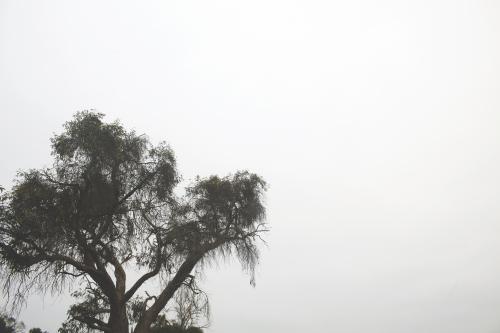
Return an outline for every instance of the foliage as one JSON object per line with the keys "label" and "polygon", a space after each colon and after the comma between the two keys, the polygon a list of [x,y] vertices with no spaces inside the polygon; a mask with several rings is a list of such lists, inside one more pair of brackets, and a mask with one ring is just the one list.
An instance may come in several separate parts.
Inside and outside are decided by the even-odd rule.
{"label": "foliage", "polygon": [[[24,323],[19,321],[12,317],[5,314],[0,313],[0,333],[20,333],[24,332],[25,327]],[[47,331],[43,331],[39,328],[32,328],[27,332],[30,333],[48,333]]]}
{"label": "foliage", "polygon": [[4,314],[0,314],[0,333],[18,333],[22,332],[24,328],[24,324],[21,322],[17,322],[15,318],[8,316]]}
{"label": "foliage", "polygon": [[47,331],[43,331],[39,328],[33,328],[31,329],[30,329],[28,333],[48,333]]}
{"label": "foliage", "polygon": [[[59,332],[93,329],[107,332],[126,333],[134,323],[136,333],[148,332],[162,315],[168,303],[182,286],[189,287],[206,264],[234,254],[252,276],[259,257],[257,242],[265,230],[265,210],[262,199],[267,184],[258,176],[243,170],[227,177],[212,176],[197,179],[185,189],[185,195],[179,197],[174,190],[180,181],[173,152],[167,144],[152,145],[147,137],[125,129],[119,122],[104,123],[102,113],[80,112],[64,126],[64,132],[52,138],[53,167],[44,169],[36,169],[20,172],[12,189],[0,194],[0,265],[3,269],[4,288],[15,304],[31,291],[51,289],[60,293],[67,282],[79,283],[84,287],[74,295],[80,300],[68,312],[68,319]],[[163,288],[155,295],[144,294],[144,283],[154,280]],[[139,270],[144,274],[135,281],[127,284],[127,273],[129,269]]]}

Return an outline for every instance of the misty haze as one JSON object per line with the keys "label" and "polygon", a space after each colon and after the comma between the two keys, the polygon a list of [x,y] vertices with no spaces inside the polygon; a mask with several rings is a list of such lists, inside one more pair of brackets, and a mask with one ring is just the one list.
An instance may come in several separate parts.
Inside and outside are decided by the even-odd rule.
{"label": "misty haze", "polygon": [[500,2],[492,0],[269,1],[32,1],[0,0],[0,285],[0,333],[84,332],[227,333],[371,332],[390,333],[499,333],[500,327]]}

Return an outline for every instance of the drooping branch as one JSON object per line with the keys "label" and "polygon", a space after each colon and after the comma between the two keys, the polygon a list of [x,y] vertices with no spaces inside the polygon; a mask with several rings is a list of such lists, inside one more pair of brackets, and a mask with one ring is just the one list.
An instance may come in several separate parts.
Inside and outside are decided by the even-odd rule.
{"label": "drooping branch", "polygon": [[73,316],[73,319],[85,324],[86,324],[89,328],[99,330],[105,332],[112,332],[110,326],[104,322],[100,320],[93,317],[81,316],[75,315],[77,316]]}

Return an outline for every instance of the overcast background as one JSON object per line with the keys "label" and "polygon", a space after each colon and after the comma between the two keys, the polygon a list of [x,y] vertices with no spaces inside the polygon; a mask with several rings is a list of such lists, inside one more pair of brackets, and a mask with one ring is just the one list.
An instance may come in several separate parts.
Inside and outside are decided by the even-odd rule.
{"label": "overcast background", "polygon": [[[107,114],[107,120],[121,119],[125,126],[149,135],[153,141],[167,140],[176,152],[179,169],[187,181],[197,175],[226,174],[243,168],[261,174],[271,185],[267,195],[268,221],[272,227],[258,272],[256,289],[236,263],[226,263],[207,272],[203,284],[212,299],[212,325],[208,333],[293,332],[467,333],[500,332],[500,2],[495,0],[406,0],[282,1],[272,0],[134,1],[46,1],[0,0],[0,184],[9,186],[17,170],[50,165],[49,139],[75,111],[92,108]],[[20,316],[29,327],[36,326],[56,332],[70,302],[67,296],[54,297],[32,297]]]}

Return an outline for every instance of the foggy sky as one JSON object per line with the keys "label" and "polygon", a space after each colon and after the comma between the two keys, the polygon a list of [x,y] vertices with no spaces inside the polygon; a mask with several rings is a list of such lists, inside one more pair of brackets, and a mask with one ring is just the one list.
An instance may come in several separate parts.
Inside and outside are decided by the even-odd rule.
{"label": "foggy sky", "polygon": [[[209,333],[341,332],[346,333],[475,333],[500,332],[500,2],[493,0],[409,0],[292,1],[265,0],[155,1],[46,1],[0,0],[0,184],[9,186],[17,170],[50,166],[49,139],[77,110],[92,109],[105,113],[109,122],[119,118],[126,127],[148,135],[154,143],[165,139],[176,152],[179,169],[185,179],[246,169],[261,174],[271,186],[266,197],[270,227],[254,289],[236,261],[225,263],[206,272],[203,285],[211,297],[212,323]],[[21,316],[29,328],[36,325],[55,333],[71,301],[65,296],[56,297],[31,297]]]}

